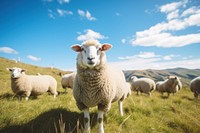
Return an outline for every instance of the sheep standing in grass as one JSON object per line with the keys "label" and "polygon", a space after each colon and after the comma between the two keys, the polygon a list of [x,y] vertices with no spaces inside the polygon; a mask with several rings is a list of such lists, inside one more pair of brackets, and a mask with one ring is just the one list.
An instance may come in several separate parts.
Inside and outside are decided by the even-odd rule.
{"label": "sheep standing in grass", "polygon": [[66,88],[71,88],[72,90],[73,86],[73,82],[75,78],[76,74],[77,73],[71,73],[69,74],[65,74],[63,77],[62,75],[61,84],[63,88],[63,90],[64,88],[66,93]]}
{"label": "sheep standing in grass", "polygon": [[156,90],[162,93],[162,96],[164,92],[167,92],[168,93],[168,97],[169,97],[171,92],[172,93],[174,94],[178,92],[178,89],[179,91],[182,87],[182,84],[179,79],[178,77],[174,76],[169,76],[168,79],[167,79],[164,81],[160,81],[156,83]]}
{"label": "sheep standing in grass", "polygon": [[72,48],[74,51],[79,52],[77,58],[77,73],[74,81],[73,90],[73,94],[77,105],[80,110],[83,110],[84,114],[85,131],[90,133],[90,123],[89,108],[96,106],[98,107],[98,133],[104,133],[103,122],[103,116],[104,112],[108,112],[110,110],[112,102],[118,101],[119,105],[120,114],[123,115],[122,108],[122,102],[128,95],[130,91],[130,85],[126,84],[125,77],[122,71],[107,65],[106,60],[106,56],[105,52],[113,46],[109,44],[105,44],[101,45],[98,41],[94,40],[90,40],[83,43],[82,46],[78,45],[73,45]]}
{"label": "sheep standing in grass", "polygon": [[34,95],[36,96],[48,91],[49,91],[54,95],[54,99],[56,97],[57,93],[56,88],[57,90],[57,81],[52,77],[48,75],[41,75],[37,76],[33,75],[26,75],[24,70],[23,69],[14,67],[15,68],[7,68],[7,70],[11,71],[11,87],[14,93],[19,96],[20,100],[22,95],[24,95],[27,97],[25,98],[27,101],[30,95]]}
{"label": "sheep standing in grass", "polygon": [[136,91],[138,96],[139,92],[149,94],[147,95],[151,96],[151,93],[154,89],[155,91],[156,86],[154,81],[152,79],[146,78],[139,78],[139,80],[136,76],[132,76],[131,79],[132,80],[131,85],[131,90]]}
{"label": "sheep standing in grass", "polygon": [[190,83],[190,88],[193,93],[194,93],[194,97],[197,98],[198,98],[198,96],[200,93],[200,77],[197,77],[193,79]]}

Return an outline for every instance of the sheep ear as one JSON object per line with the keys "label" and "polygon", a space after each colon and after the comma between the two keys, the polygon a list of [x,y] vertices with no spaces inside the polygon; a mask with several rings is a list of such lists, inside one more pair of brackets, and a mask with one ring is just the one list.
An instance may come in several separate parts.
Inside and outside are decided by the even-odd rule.
{"label": "sheep ear", "polygon": [[81,46],[77,44],[75,45],[73,45],[71,46],[72,50],[76,51],[77,52],[81,52],[82,50]]}
{"label": "sheep ear", "polygon": [[22,68],[21,73],[27,71],[23,69]]}
{"label": "sheep ear", "polygon": [[14,69],[10,68],[6,68],[7,71],[12,71]]}
{"label": "sheep ear", "polygon": [[106,51],[110,49],[111,47],[112,49],[112,45],[110,44],[103,44],[101,48],[101,51]]}

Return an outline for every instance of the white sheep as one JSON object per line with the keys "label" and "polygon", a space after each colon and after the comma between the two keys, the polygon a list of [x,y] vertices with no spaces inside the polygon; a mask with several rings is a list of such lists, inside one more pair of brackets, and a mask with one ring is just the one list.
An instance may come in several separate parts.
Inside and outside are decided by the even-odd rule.
{"label": "white sheep", "polygon": [[182,87],[182,84],[179,79],[178,77],[174,76],[169,76],[168,79],[167,79],[164,81],[160,81],[156,83],[156,90],[161,93],[162,93],[162,96],[164,92],[167,92],[168,93],[168,97],[169,97],[171,92],[172,93],[174,94],[178,92],[178,89],[179,91]]}
{"label": "white sheep", "polygon": [[154,89],[155,91],[156,86],[154,81],[152,79],[148,78],[139,78],[139,80],[136,76],[132,76],[131,79],[132,80],[131,83],[131,90],[136,91],[138,96],[139,92],[149,94],[147,95],[151,96],[151,93]]}
{"label": "white sheep", "polygon": [[197,98],[198,98],[198,96],[200,93],[200,76],[198,77],[197,77],[192,80],[191,80],[190,84],[190,88],[193,93],[194,93],[194,97]]}
{"label": "white sheep", "polygon": [[61,84],[63,88],[63,90],[64,88],[66,93],[66,88],[71,88],[72,90],[73,86],[73,82],[75,78],[76,74],[75,72],[68,74],[65,74],[63,77],[62,75]]}
{"label": "white sheep", "polygon": [[77,56],[77,73],[74,81],[73,90],[73,94],[77,105],[80,110],[83,110],[84,114],[85,131],[90,132],[90,123],[89,108],[96,106],[98,107],[98,114],[97,118],[98,122],[98,133],[104,133],[103,122],[103,116],[104,112],[110,111],[112,101],[113,102],[118,101],[119,105],[120,114],[123,115],[122,108],[122,102],[130,93],[130,85],[126,83],[125,77],[122,71],[110,66],[106,62],[106,56],[105,52],[113,46],[109,44],[105,44],[101,45],[98,41],[94,40],[90,40],[83,43],[82,46],[78,45],[73,45],[72,48],[74,51],[79,52]]}
{"label": "white sheep", "polygon": [[19,96],[20,100],[23,94],[24,95],[27,97],[25,98],[27,101],[30,95],[34,95],[36,96],[44,93],[45,92],[49,91],[54,95],[54,99],[56,97],[57,93],[56,88],[57,90],[57,81],[52,77],[48,75],[38,75],[40,76],[32,75],[26,75],[24,70],[20,68],[12,67],[14,68],[7,68],[7,70],[11,71],[11,87],[14,93]]}

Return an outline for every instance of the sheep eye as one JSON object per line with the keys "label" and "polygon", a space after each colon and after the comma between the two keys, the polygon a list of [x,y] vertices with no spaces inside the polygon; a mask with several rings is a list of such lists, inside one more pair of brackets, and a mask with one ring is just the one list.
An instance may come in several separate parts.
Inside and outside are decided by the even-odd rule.
{"label": "sheep eye", "polygon": [[82,52],[83,50],[85,54],[86,52],[86,50],[82,48]]}
{"label": "sheep eye", "polygon": [[97,51],[97,55],[101,50],[101,49],[100,47]]}

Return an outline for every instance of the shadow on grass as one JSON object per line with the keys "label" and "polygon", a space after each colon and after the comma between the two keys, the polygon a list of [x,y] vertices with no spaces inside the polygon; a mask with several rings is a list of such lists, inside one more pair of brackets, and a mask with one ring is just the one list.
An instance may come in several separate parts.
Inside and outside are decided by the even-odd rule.
{"label": "shadow on grass", "polygon": [[[59,109],[53,109],[49,111],[43,113],[38,116],[34,119],[30,121],[27,123],[20,125],[11,125],[13,126],[8,125],[0,130],[0,133],[59,133],[63,131],[67,133],[79,133],[83,132],[83,114],[81,113],[76,112],[72,112],[62,108],[57,108]],[[91,120],[91,128],[93,128],[97,123],[97,115],[96,113],[92,113],[90,114]],[[62,122],[63,120],[63,124]]]}
{"label": "shadow on grass", "polygon": [[163,99],[168,99],[170,97],[162,95],[160,97]]}
{"label": "shadow on grass", "polygon": [[190,98],[189,96],[182,96],[182,99],[186,99],[190,101],[194,101],[194,98]]}
{"label": "shadow on grass", "polygon": [[[19,100],[19,97],[16,95],[10,93],[7,93],[0,95],[0,99],[13,100]],[[32,100],[38,99],[37,98],[37,96],[32,96],[32,95],[28,98]],[[23,96],[23,98],[24,98],[24,97]]]}
{"label": "shadow on grass", "polygon": [[13,94],[9,93],[5,93],[1,95],[0,94],[0,99],[13,99],[15,96]]}

